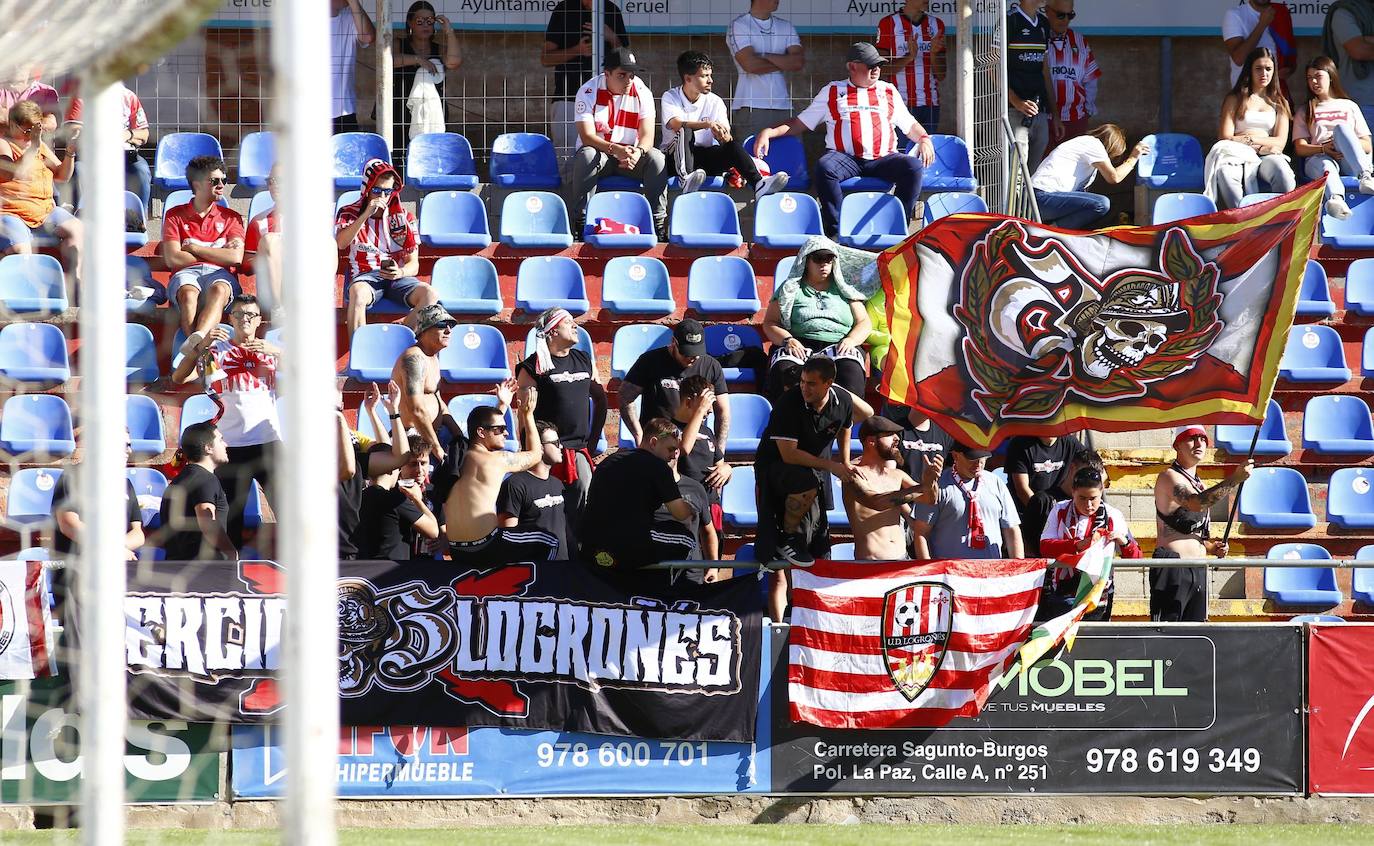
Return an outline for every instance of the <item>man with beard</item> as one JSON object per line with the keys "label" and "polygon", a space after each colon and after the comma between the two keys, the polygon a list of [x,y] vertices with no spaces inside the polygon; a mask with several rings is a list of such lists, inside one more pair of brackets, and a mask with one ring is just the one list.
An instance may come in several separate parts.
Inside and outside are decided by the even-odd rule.
{"label": "man with beard", "polygon": [[907,556],[907,540],[904,521],[911,518],[910,504],[914,502],[933,504],[936,485],[944,463],[939,456],[924,459],[922,483],[918,484],[897,464],[902,460],[899,438],[901,426],[881,416],[873,416],[861,423],[859,433],[864,450],[860,459],[852,468],[851,478],[842,484],[842,497],[854,536],[856,560],[904,560]]}

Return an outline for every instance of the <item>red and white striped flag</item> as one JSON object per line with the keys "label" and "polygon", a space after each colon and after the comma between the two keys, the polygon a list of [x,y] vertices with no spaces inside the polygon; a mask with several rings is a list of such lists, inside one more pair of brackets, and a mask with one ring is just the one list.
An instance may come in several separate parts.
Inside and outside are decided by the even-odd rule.
{"label": "red and white striped flag", "polygon": [[1017,661],[1018,650],[1031,633],[1048,562],[1042,559],[953,561],[949,560],[888,564],[818,561],[809,568],[792,568],[793,606],[789,646],[789,697],[792,720],[831,728],[896,728],[939,727],[958,717],[976,717],[1000,677]]}

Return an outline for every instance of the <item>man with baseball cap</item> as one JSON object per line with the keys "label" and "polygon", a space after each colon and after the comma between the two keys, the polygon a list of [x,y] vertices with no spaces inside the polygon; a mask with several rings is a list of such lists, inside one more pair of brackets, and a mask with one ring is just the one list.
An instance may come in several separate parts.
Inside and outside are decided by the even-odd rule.
{"label": "man with baseball cap", "polygon": [[991,452],[956,440],[952,448],[951,463],[940,475],[933,505],[914,506],[913,528],[917,536],[916,549],[918,558],[945,559],[988,559],[1021,558],[1024,554],[1019,517],[1009,489],[1000,477],[984,469]]}
{"label": "man with baseball cap", "polygon": [[[871,43],[855,42],[847,54],[848,79],[829,82],[800,114],[786,122],[759,132],[755,140],[754,156],[766,157],[771,139],[787,135],[801,135],[825,122],[828,151],[820,157],[817,169],[817,194],[821,204],[825,234],[833,238],[838,234],[839,208],[844,196],[839,183],[852,177],[867,176],[891,182],[910,222],[926,168],[934,162],[934,148],[929,134],[909,112],[895,86],[880,80],[882,66],[888,62]],[[897,130],[917,144],[911,156],[899,151]]]}
{"label": "man with baseball cap", "polygon": [[[445,462],[450,440],[457,427],[448,416],[446,408],[439,395],[440,370],[438,359],[441,351],[449,346],[452,330],[458,322],[438,303],[433,303],[416,310],[416,342],[404,351],[393,366],[391,378],[399,388],[400,400],[399,417],[403,430],[415,429],[428,444],[435,461],[442,466]],[[441,438],[439,428],[447,428],[449,437]]]}
{"label": "man with baseball cap", "polygon": [[[571,158],[568,205],[575,218],[580,222],[585,216],[586,199],[603,177],[618,175],[640,179],[650,204],[658,237],[662,239],[666,232],[668,170],[665,158],[653,141],[656,116],[654,95],[643,81],[636,78],[641,69],[636,56],[629,48],[622,47],[608,52],[604,61],[604,72],[586,82],[579,90],[575,99],[575,117],[580,146]],[[581,234],[580,224],[574,231]]]}
{"label": "man with baseball cap", "polygon": [[[1157,478],[1154,491],[1156,510],[1156,545],[1153,557],[1196,559],[1227,556],[1228,545],[1220,540],[1210,538],[1210,511],[1214,505],[1225,500],[1228,493],[1251,475],[1255,463],[1247,461],[1216,485],[1206,488],[1196,470],[1204,459],[1211,440],[1204,426],[1194,424],[1178,427],[1174,440],[1175,459]],[[1208,570],[1200,568],[1152,568],[1150,572],[1151,618],[1157,621],[1205,621],[1207,613]]]}
{"label": "man with baseball cap", "polygon": [[[671,344],[642,353],[624,377],[618,391],[619,404],[626,427],[637,444],[642,440],[642,427],[648,420],[660,417],[672,417],[680,402],[679,389],[682,381],[693,375],[701,375],[709,381],[714,392],[713,409],[715,413],[715,443],[718,458],[723,458],[730,425],[729,406],[726,396],[728,391],[722,366],[715,358],[706,354],[704,326],[695,319],[686,318],[673,327]],[[628,413],[637,398],[639,402],[638,414]]]}
{"label": "man with baseball cap", "polygon": [[860,423],[859,436],[862,446],[862,457],[852,468],[851,477],[842,486],[842,497],[854,537],[856,560],[904,560],[907,556],[907,541],[905,523],[912,515],[912,503],[934,504],[937,482],[943,467],[943,458],[924,459],[923,480],[919,484],[901,468],[900,425],[882,416],[872,416]]}

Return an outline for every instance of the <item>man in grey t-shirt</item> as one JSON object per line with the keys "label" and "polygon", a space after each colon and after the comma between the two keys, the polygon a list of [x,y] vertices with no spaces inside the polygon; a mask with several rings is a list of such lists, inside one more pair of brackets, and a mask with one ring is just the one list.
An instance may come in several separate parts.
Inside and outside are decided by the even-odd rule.
{"label": "man in grey t-shirt", "polygon": [[1323,50],[1336,61],[1342,85],[1351,99],[1360,105],[1367,121],[1374,120],[1374,0],[1338,0],[1329,7],[1323,29]]}
{"label": "man in grey t-shirt", "polygon": [[914,504],[912,520],[917,558],[942,559],[987,559],[1022,558],[1024,553],[1017,511],[1008,486],[1000,477],[983,469],[991,452],[957,442],[952,447],[952,463],[941,475],[934,506]]}

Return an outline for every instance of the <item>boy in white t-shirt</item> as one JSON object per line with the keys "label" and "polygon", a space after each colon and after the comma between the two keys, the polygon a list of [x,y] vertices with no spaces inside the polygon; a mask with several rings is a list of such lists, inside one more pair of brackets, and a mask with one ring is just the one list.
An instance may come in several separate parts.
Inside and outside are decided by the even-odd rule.
{"label": "boy in white t-shirt", "polygon": [[677,68],[683,85],[666,91],[662,98],[665,155],[672,155],[683,194],[698,190],[709,175],[723,175],[733,167],[754,191],[757,198],[785,189],[788,178],[786,172],[762,177],[753,159],[733,136],[724,101],[713,92],[712,63],[709,55],[700,51],[686,51],[677,58]]}
{"label": "boy in white t-shirt", "polygon": [[1105,124],[1060,144],[1042,162],[1033,174],[1032,183],[1042,222],[1068,229],[1083,230],[1092,228],[1106,216],[1110,208],[1108,197],[1085,191],[1099,173],[1108,184],[1118,184],[1133,170],[1138,159],[1148,148],[1139,143],[1118,166],[1112,162],[1121,157],[1126,148],[1124,132],[1116,124]]}

